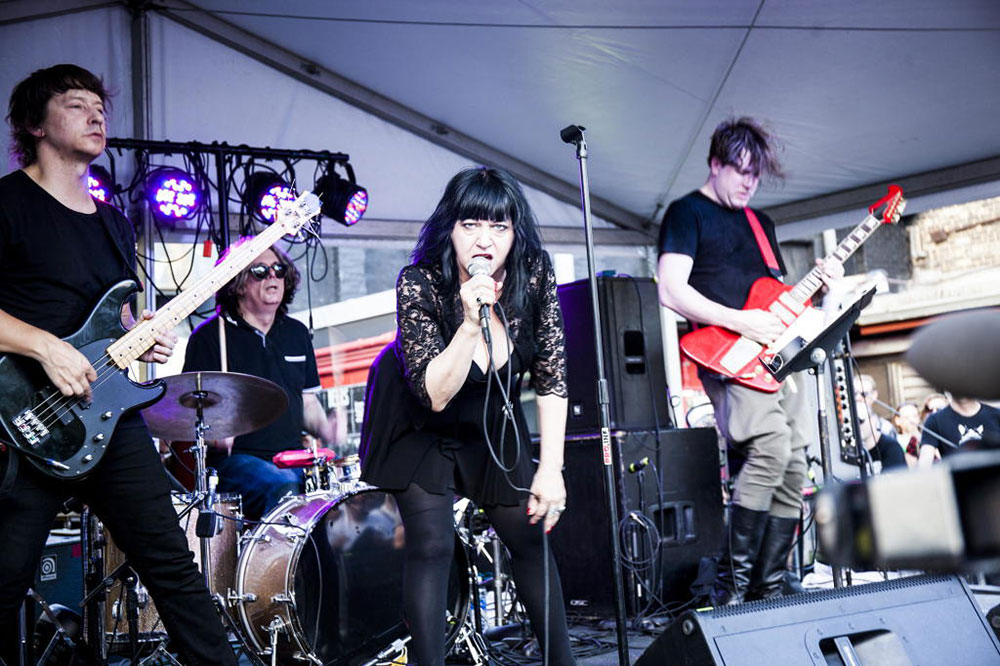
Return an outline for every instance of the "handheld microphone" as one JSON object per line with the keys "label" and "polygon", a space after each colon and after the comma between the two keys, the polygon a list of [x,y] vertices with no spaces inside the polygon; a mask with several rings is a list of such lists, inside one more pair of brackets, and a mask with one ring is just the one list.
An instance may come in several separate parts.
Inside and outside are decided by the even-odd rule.
{"label": "handheld microphone", "polygon": [[650,464],[650,460],[648,456],[633,462],[628,465],[627,470],[630,473],[634,473],[638,472],[643,469]]}
{"label": "handheld microphone", "polygon": [[[477,256],[472,259],[467,268],[469,276],[490,275],[490,261],[483,256]],[[489,331],[490,306],[484,303],[480,305],[479,316],[481,327],[485,330]]]}

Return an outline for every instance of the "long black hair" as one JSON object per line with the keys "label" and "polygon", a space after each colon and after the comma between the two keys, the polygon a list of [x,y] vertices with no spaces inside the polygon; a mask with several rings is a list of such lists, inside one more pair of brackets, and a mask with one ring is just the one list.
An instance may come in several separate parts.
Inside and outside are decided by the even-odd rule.
{"label": "long black hair", "polygon": [[514,241],[505,263],[506,272],[502,299],[518,313],[526,309],[526,289],[531,272],[541,259],[542,250],[538,224],[519,184],[510,173],[500,168],[482,167],[471,167],[462,170],[451,179],[434,211],[423,226],[412,254],[413,263],[427,266],[440,265],[446,290],[452,295],[459,289],[458,272],[451,235],[456,223],[462,220],[510,221],[514,232]]}

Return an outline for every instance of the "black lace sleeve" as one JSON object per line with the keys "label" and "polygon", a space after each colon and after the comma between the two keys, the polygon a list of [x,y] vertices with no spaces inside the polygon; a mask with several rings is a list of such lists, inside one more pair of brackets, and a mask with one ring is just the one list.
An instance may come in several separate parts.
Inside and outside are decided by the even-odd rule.
{"label": "black lace sleeve", "polygon": [[426,408],[431,406],[425,383],[427,365],[448,346],[443,335],[440,309],[436,303],[434,290],[425,271],[411,264],[401,271],[396,285],[398,341],[403,354],[404,376],[411,391]]}
{"label": "black lace sleeve", "polygon": [[552,394],[562,397],[567,397],[565,342],[563,320],[557,293],[557,287],[553,267],[547,253],[543,253],[542,262],[529,280],[529,290],[538,305],[534,319],[534,329],[535,353],[531,368],[531,384],[537,395],[548,395]]}

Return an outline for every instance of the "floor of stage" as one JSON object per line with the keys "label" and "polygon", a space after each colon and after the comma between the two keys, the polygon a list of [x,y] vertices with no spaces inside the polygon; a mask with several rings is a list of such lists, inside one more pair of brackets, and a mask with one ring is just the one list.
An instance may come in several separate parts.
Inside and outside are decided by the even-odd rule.
{"label": "floor of stage", "polygon": [[[619,664],[615,627],[612,618],[600,621],[592,620],[572,623],[571,635],[583,640],[575,642],[574,652],[584,651],[577,659],[578,666],[609,666]],[[665,624],[651,626],[647,624],[645,630],[632,630],[628,631],[629,663],[634,664],[658,635],[666,628]],[[1000,603],[1000,587],[978,584],[974,578],[970,587],[980,611],[985,614]],[[539,659],[500,648],[498,658],[490,664],[541,664]],[[884,580],[882,572],[855,572],[852,577],[855,585]],[[805,582],[815,584],[814,591],[832,586],[832,581],[822,581],[825,571],[820,571],[820,580],[807,578]],[[473,662],[449,659],[447,664],[457,666],[462,666]],[[253,666],[253,662],[244,655],[239,660],[240,666]],[[111,660],[115,666],[122,666],[125,662]],[[898,576],[898,572],[893,572],[890,577]]]}

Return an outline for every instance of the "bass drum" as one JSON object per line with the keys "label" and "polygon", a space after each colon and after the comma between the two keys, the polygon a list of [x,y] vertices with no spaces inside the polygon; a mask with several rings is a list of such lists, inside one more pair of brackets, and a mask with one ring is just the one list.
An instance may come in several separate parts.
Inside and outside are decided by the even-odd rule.
{"label": "bass drum", "polygon": [[[392,494],[359,482],[350,490],[338,493],[324,492],[286,498],[250,533],[245,535],[236,577],[235,604],[248,646],[264,661],[271,661],[272,648],[277,654],[277,663],[357,664],[371,660],[408,633],[402,620],[402,579],[405,538],[401,519]],[[465,551],[456,534],[455,556],[449,583],[448,647],[453,643],[463,623],[469,604],[469,582]]]}
{"label": "bass drum", "polygon": [[[224,597],[234,582],[238,543],[237,526],[242,519],[240,494],[220,494],[212,510],[223,516],[222,531],[209,541],[209,553],[212,569],[208,582],[211,594]],[[118,580],[108,591],[104,617],[106,637],[111,646],[129,643],[125,588]],[[149,594],[140,580],[137,585],[139,642],[161,641],[167,638],[166,631]],[[199,509],[190,505],[195,501],[190,494],[172,493],[172,503],[179,516],[180,527],[184,530],[189,548],[193,554],[197,567],[202,571],[200,540],[195,532]],[[95,536],[103,533],[106,540],[103,575],[107,576],[125,561],[125,555],[116,545],[111,535],[99,524]]]}

